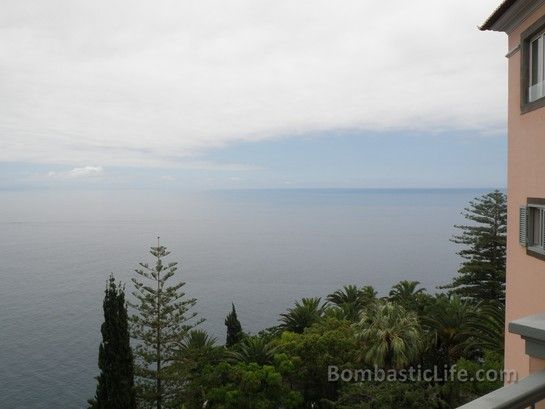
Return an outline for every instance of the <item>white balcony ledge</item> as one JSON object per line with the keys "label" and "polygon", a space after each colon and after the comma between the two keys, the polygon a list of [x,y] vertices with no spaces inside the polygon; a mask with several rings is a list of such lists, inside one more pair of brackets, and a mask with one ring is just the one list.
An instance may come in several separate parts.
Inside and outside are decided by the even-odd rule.
{"label": "white balcony ledge", "polygon": [[508,326],[509,332],[520,335],[525,341],[525,351],[527,355],[545,360],[545,313],[526,317],[510,322]]}
{"label": "white balcony ledge", "polygon": [[[545,400],[545,370],[534,373],[523,379],[510,385],[501,388],[462,406],[458,409],[515,409],[534,408],[536,403]],[[525,351],[528,356],[545,360],[545,313],[526,317],[510,322],[508,326],[509,332],[520,335],[525,340]]]}
{"label": "white balcony ledge", "polygon": [[457,409],[522,409],[532,407],[533,409],[535,403],[539,402],[545,398],[545,370],[531,375],[515,383],[492,392],[466,404]]}

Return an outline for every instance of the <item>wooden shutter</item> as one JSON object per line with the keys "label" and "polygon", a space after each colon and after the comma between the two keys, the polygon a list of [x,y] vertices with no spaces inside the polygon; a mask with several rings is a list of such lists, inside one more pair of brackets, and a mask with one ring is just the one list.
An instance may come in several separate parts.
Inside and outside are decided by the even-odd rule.
{"label": "wooden shutter", "polygon": [[528,208],[526,207],[520,207],[519,216],[520,214],[519,223],[519,241],[522,246],[526,246],[527,244],[527,238],[528,212]]}

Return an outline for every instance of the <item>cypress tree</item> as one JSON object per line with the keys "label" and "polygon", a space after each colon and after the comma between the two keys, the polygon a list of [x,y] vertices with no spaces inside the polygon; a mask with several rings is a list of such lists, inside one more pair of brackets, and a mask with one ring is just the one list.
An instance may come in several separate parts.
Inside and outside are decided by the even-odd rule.
{"label": "cypress tree", "polygon": [[102,341],[99,347],[98,365],[101,372],[97,378],[98,382],[94,399],[88,401],[90,409],[136,409],[134,382],[133,358],[128,327],[128,319],[124,291],[120,285],[116,285],[113,275],[111,275],[107,283],[103,305],[104,321],[101,327]]}
{"label": "cypress tree", "polygon": [[187,298],[182,289],[184,282],[179,282],[172,285],[168,284],[173,277],[177,269],[177,263],[173,262],[163,265],[163,259],[170,254],[166,247],[160,245],[158,240],[158,247],[151,247],[150,252],[155,259],[155,264],[152,268],[146,263],[140,263],[141,268],[135,270],[139,278],[132,278],[135,288],[133,294],[137,302],[129,304],[136,312],[131,316],[132,334],[137,343],[135,350],[135,365],[138,402],[143,406],[159,409],[166,408],[178,407],[182,406],[176,399],[184,382],[183,376],[180,371],[173,370],[173,364],[179,355],[179,349],[190,330],[203,321],[193,321],[197,314],[188,312],[196,304],[196,300]]}
{"label": "cypress tree", "polygon": [[225,320],[225,324],[227,328],[226,347],[230,347],[238,343],[242,338],[243,334],[241,325],[238,319],[234,303],[232,303],[232,310],[227,316]]}
{"label": "cypress tree", "polygon": [[494,301],[505,302],[505,273],[507,208],[506,203],[506,194],[496,190],[471,201],[469,207],[464,209],[463,214],[467,220],[472,221],[471,225],[454,226],[460,230],[461,234],[456,235],[451,239],[454,243],[464,245],[463,249],[458,253],[464,260],[458,272],[458,276],[448,285],[440,288],[448,289],[450,294],[454,294],[476,301]]}

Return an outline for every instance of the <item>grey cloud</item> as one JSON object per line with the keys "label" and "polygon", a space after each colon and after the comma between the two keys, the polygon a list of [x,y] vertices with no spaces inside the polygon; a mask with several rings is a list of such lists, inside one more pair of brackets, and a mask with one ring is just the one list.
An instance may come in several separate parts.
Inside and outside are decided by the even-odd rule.
{"label": "grey cloud", "polygon": [[275,137],[341,129],[382,130],[386,129],[437,130],[454,128],[488,132],[504,127],[505,98],[505,38],[498,34],[477,32],[476,27],[497,4],[499,0],[458,0],[324,1],[263,0],[204,1],[102,1],[88,2],[72,0],[33,1],[3,0],[0,26],[0,160],[79,165],[92,162],[104,166],[208,167],[217,168],[224,166],[194,159],[207,150],[240,141],[256,141]]}

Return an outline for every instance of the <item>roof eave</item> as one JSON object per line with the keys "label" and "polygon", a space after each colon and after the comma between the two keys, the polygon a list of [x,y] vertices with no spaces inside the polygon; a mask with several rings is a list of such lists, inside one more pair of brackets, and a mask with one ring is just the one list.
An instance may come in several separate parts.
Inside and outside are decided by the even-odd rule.
{"label": "roof eave", "polygon": [[494,31],[510,33],[512,31],[539,7],[545,4],[545,0],[505,0],[483,24],[478,28],[483,31]]}
{"label": "roof eave", "polygon": [[498,27],[498,22],[505,13],[515,4],[517,0],[506,0],[500,4],[492,14],[488,18],[479,28],[482,31],[503,31],[499,25]]}

